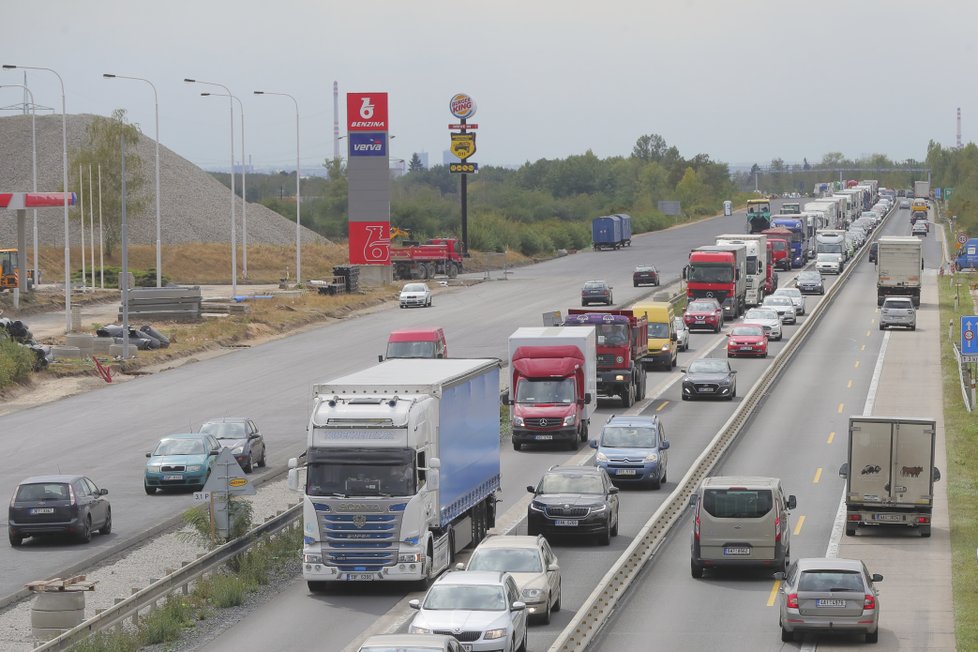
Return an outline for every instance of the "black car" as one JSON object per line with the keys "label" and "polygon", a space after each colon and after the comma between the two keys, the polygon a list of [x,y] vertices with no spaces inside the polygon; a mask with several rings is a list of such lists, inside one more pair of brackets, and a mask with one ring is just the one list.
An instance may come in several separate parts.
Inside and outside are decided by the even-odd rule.
{"label": "black car", "polygon": [[702,358],[691,362],[687,368],[683,370],[685,374],[682,381],[682,400],[689,400],[695,398],[717,398],[732,400],[736,395],[736,370],[732,369],[727,359],[713,358]]}
{"label": "black car", "polygon": [[534,495],[528,509],[527,529],[530,536],[542,534],[548,537],[553,535],[596,536],[602,545],[610,545],[610,537],[617,536],[619,523],[619,507],[618,488],[613,485],[604,469],[591,466],[554,466],[546,473],[536,487],[529,485],[526,489]]}
{"label": "black car", "polygon": [[878,242],[873,242],[870,246],[869,252],[869,256],[868,258],[869,262],[876,262],[877,258]]}
{"label": "black car", "polygon": [[223,417],[209,420],[200,427],[200,433],[214,435],[223,448],[231,449],[233,455],[245,473],[251,473],[254,466],[266,467],[266,447],[263,437],[252,419],[236,417]]}
{"label": "black car", "polygon": [[110,534],[112,527],[112,517],[110,503],[106,497],[107,489],[100,489],[88,477],[77,475],[30,476],[19,484],[9,505],[8,514],[8,535],[11,546],[20,547],[26,537],[55,534],[66,534],[74,536],[83,542],[90,542],[93,530],[105,535]]}
{"label": "black car", "polygon": [[611,306],[613,303],[612,287],[606,282],[602,280],[592,280],[584,283],[581,295],[581,302],[582,306],[587,306],[593,303],[601,303]]}
{"label": "black car", "polygon": [[[809,270],[799,272],[795,282],[796,286],[802,294],[815,294],[824,295],[825,288],[822,276],[820,272]],[[870,249],[871,258],[875,253],[875,249]],[[871,247],[876,247],[875,242]]]}
{"label": "black car", "polygon": [[660,286],[660,281],[659,274],[656,268],[651,265],[642,265],[636,267],[633,273],[633,286],[637,287],[641,285],[647,285]]}

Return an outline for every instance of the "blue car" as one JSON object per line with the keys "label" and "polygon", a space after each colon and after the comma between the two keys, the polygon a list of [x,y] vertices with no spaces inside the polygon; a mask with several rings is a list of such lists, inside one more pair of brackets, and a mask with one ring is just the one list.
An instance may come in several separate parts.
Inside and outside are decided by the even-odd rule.
{"label": "blue car", "polygon": [[605,424],[599,439],[590,441],[590,446],[596,449],[595,464],[606,471],[611,480],[616,484],[639,483],[648,485],[657,490],[667,479],[667,466],[669,442],[665,438],[664,428],[658,416],[614,416]]}
{"label": "blue car", "polygon": [[185,488],[202,489],[210,474],[213,463],[222,448],[221,444],[213,435],[198,433],[168,435],[161,439],[153,452],[145,454],[148,459],[145,468],[144,487],[146,494],[153,495],[160,488]]}

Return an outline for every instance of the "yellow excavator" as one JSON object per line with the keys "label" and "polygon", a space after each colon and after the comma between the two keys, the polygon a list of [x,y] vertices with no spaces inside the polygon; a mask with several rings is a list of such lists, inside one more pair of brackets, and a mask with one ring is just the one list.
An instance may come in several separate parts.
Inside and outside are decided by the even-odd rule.
{"label": "yellow excavator", "polygon": [[412,234],[411,229],[403,229],[393,225],[390,226],[390,239],[392,243],[398,238],[402,239],[400,244],[407,246],[417,245],[419,242],[411,240]]}
{"label": "yellow excavator", "polygon": [[[18,253],[17,249],[0,249],[0,291],[19,287],[19,281],[17,269],[18,265]],[[33,275],[32,270],[27,270],[28,287],[33,286]]]}

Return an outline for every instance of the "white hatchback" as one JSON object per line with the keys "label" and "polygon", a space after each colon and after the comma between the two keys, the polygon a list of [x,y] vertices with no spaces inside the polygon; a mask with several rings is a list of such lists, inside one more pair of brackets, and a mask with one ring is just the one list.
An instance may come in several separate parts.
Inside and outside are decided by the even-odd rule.
{"label": "white hatchback", "polygon": [[843,264],[842,255],[837,253],[818,253],[815,266],[816,270],[822,273],[827,273],[840,274],[843,269]]}
{"label": "white hatchback", "polygon": [[403,308],[414,306],[419,307],[430,307],[432,304],[432,293],[429,287],[424,283],[408,283],[403,287],[399,296],[400,307]]}

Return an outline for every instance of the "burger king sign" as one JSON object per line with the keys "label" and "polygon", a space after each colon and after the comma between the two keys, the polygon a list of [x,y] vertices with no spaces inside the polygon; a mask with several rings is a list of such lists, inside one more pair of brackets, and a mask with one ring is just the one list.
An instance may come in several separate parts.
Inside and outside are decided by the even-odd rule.
{"label": "burger king sign", "polygon": [[458,93],[453,96],[450,101],[450,111],[453,116],[461,120],[465,120],[474,116],[477,108],[475,102],[469,95],[462,93]]}

